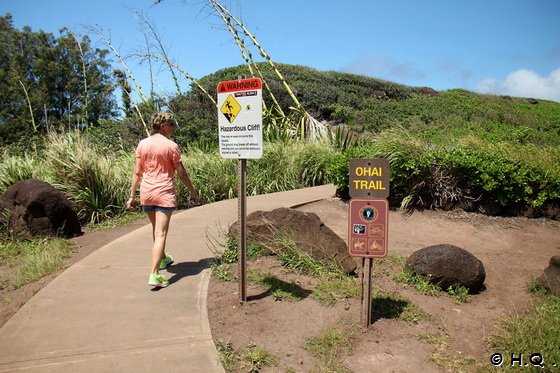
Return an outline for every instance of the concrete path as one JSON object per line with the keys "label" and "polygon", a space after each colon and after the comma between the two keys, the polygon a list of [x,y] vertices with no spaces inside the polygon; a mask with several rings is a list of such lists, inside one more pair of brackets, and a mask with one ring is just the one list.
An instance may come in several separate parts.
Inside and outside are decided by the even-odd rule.
{"label": "concrete path", "polygon": [[[153,291],[147,285],[149,270],[151,242],[151,227],[147,225],[104,246],[69,268],[53,280],[24,305],[0,330],[0,372],[156,372],[223,372],[212,338],[207,317],[206,298],[210,275],[209,264],[213,254],[209,247],[209,236],[222,242],[223,234],[231,223],[237,220],[237,198],[174,213],[168,238],[168,249],[176,261],[165,273],[171,284],[168,288]],[[335,186],[328,185],[318,187],[252,197],[248,198],[248,211],[268,210],[280,207],[289,207],[334,196]]]}

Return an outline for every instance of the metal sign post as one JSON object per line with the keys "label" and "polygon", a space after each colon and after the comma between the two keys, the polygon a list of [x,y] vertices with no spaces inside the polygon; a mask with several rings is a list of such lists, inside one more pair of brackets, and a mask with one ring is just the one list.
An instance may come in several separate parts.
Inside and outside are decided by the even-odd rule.
{"label": "metal sign post", "polygon": [[240,79],[220,82],[217,87],[218,124],[220,155],[224,158],[238,159],[238,172],[239,176],[238,193],[239,244],[238,246],[240,302],[247,302],[247,271],[246,248],[247,236],[246,232],[247,202],[246,190],[247,170],[247,159],[261,158],[263,151],[262,118],[262,81],[258,78]]}
{"label": "metal sign post", "polygon": [[240,302],[247,302],[247,266],[246,243],[246,228],[247,207],[246,188],[247,168],[246,163],[247,163],[246,159],[240,159],[238,162],[239,184],[238,193],[238,210],[239,232],[238,258],[239,262],[239,286]]}
{"label": "metal sign post", "polygon": [[362,257],[362,297],[361,322],[364,327],[369,327],[371,323],[371,279],[373,263],[373,258],[382,258],[387,255],[388,237],[388,202],[385,198],[389,197],[389,162],[385,159],[375,158],[377,159],[351,159],[349,167],[349,192],[352,199],[349,203],[348,214],[348,242],[349,254],[354,257]]}

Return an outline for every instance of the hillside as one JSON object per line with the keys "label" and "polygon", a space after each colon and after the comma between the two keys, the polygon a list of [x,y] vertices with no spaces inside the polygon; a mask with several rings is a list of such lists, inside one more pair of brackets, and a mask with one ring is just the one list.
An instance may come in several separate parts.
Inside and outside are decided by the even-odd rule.
{"label": "hillside", "polygon": [[[461,90],[436,91],[427,87],[410,87],[364,76],[330,71],[324,72],[301,66],[278,64],[279,68],[304,108],[315,118],[333,125],[345,124],[357,132],[376,133],[384,129],[400,126],[438,142],[446,142],[449,136],[465,135],[484,130],[496,139],[519,141],[540,146],[558,146],[560,142],[560,103],[550,101],[502,96],[483,95]],[[194,86],[185,96],[176,97],[171,100],[171,108],[178,113],[185,124],[183,135],[213,139],[217,134],[215,119],[215,109],[209,99]],[[199,83],[215,98],[217,82],[251,75],[245,65],[221,70],[200,79]],[[289,107],[295,105],[268,64],[260,63],[259,67],[273,94],[285,113],[289,113]],[[274,105],[268,90],[263,88],[263,95],[268,109]],[[265,125],[270,122],[270,118],[265,117]]]}

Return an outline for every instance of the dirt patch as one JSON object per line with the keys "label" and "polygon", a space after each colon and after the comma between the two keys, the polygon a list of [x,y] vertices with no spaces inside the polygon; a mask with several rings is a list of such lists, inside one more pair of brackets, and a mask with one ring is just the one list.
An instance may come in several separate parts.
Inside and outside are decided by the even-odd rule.
{"label": "dirt patch", "polygon": [[[470,297],[470,303],[457,303],[451,296],[443,295],[435,297],[422,295],[415,289],[394,280],[399,265],[391,261],[374,261],[373,287],[377,295],[373,299],[372,324],[367,330],[360,326],[360,298],[345,299],[332,306],[326,306],[315,300],[313,290],[317,280],[287,271],[273,258],[263,258],[248,263],[249,272],[253,268],[276,276],[285,282],[295,284],[307,294],[299,301],[277,301],[261,286],[251,284],[248,288],[249,302],[239,304],[238,282],[225,282],[212,278],[208,295],[208,312],[213,338],[230,342],[234,349],[241,350],[250,345],[260,346],[279,360],[275,368],[263,368],[262,372],[290,371],[299,372],[320,371],[326,365],[311,355],[304,346],[307,340],[319,336],[329,329],[336,328],[351,336],[351,351],[339,358],[342,364],[352,372],[423,372],[472,371],[481,366],[490,367],[489,358],[493,352],[487,342],[497,322],[506,315],[522,312],[529,307],[534,299],[526,291],[526,284],[540,275],[552,256],[560,254],[560,222],[545,220],[531,220],[523,218],[496,218],[461,212],[415,212],[411,217],[391,210],[389,228],[389,255],[405,257],[425,246],[447,243],[464,248],[484,262],[486,273],[486,291]],[[347,205],[337,198],[305,205],[297,209],[318,213],[322,221],[346,241],[347,237]]]}

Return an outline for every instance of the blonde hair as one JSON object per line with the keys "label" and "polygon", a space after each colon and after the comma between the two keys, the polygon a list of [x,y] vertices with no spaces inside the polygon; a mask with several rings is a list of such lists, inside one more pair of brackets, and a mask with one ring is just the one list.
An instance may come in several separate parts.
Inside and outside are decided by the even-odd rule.
{"label": "blonde hair", "polygon": [[160,112],[153,114],[153,115],[151,119],[152,125],[152,133],[157,133],[159,132],[162,125],[166,123],[169,123],[175,126],[177,126],[177,122],[174,115],[172,113],[164,112]]}

